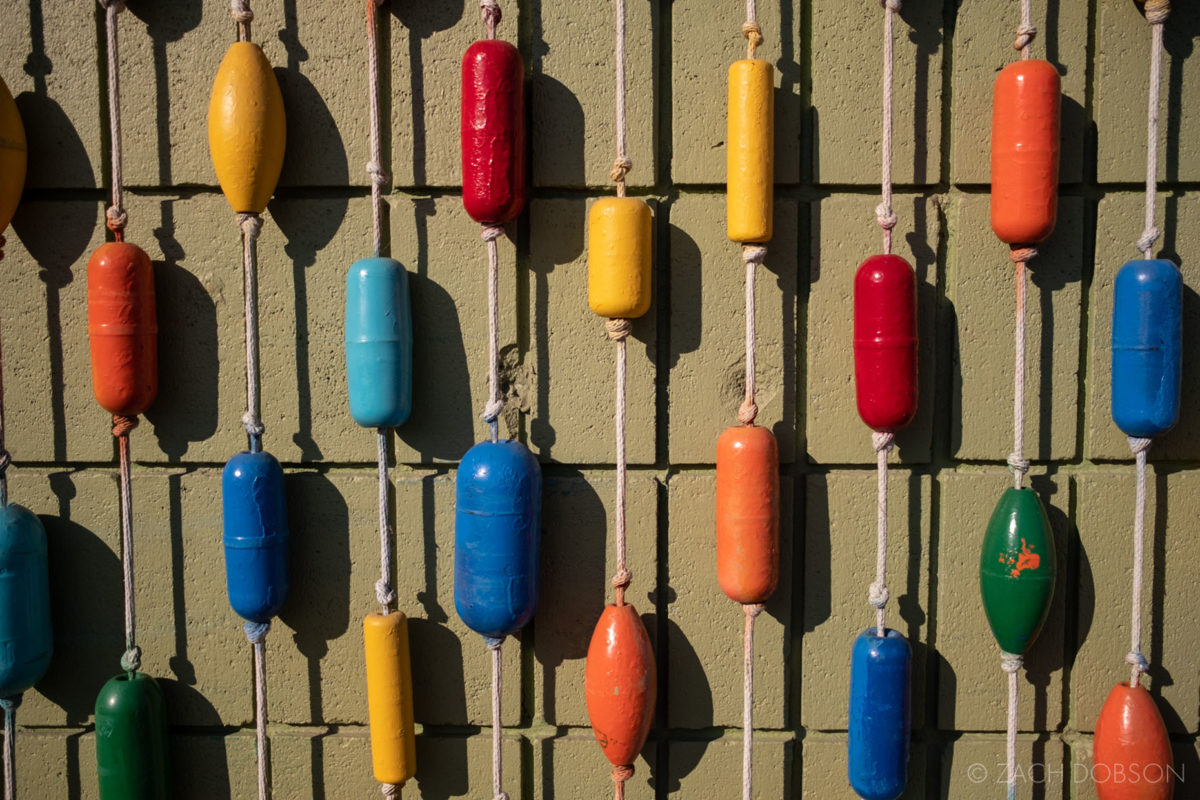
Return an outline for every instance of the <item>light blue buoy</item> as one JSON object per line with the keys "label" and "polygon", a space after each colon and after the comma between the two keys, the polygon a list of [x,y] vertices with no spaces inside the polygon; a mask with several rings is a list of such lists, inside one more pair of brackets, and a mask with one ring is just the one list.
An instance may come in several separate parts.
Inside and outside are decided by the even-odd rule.
{"label": "light blue buoy", "polygon": [[411,312],[408,273],[400,263],[390,258],[376,257],[357,260],[348,271],[346,286],[345,351],[350,412],[355,422],[364,427],[377,428],[399,426],[407,420],[411,412],[413,359]]}
{"label": "light blue buoy", "polygon": [[885,637],[878,637],[876,627],[860,633],[853,646],[851,668],[848,743],[848,777],[853,790],[864,800],[895,800],[906,788],[910,732],[910,707],[911,651],[908,641],[897,631],[888,629]]}
{"label": "light blue buoy", "polygon": [[224,542],[228,595],[233,610],[246,620],[257,623],[268,623],[281,609],[288,596],[288,531],[283,470],[278,461],[267,452],[241,452],[230,459],[224,470],[222,479]]}
{"label": "light blue buoy", "polygon": [[1145,438],[1159,435],[1171,429],[1178,421],[1180,406],[1183,285],[1181,272],[1170,260],[1130,260],[1119,271],[1115,280],[1112,340],[1112,416],[1115,423],[1127,436]]}

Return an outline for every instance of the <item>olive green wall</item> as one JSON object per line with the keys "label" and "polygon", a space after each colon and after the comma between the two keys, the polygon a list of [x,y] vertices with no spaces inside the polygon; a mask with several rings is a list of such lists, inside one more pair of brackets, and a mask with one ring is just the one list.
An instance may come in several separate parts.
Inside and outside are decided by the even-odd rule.
{"label": "olive green wall", "polygon": [[[875,0],[762,1],[763,55],[776,65],[776,232],[759,291],[760,418],[781,441],[782,585],[758,623],[756,777],[760,797],[844,798],[849,646],[873,617],[865,599],[874,564],[874,454],[853,402],[850,281],[857,263],[877,250],[881,9]],[[891,618],[915,646],[911,798],[1000,796],[1005,694],[998,656],[977,598],[977,554],[987,516],[1010,477],[1013,291],[1008,254],[988,229],[988,124],[992,77],[1009,60],[1019,2],[909,0],[896,26],[896,241],[919,275],[921,412],[899,439],[891,482]],[[740,252],[723,235],[725,69],[743,50],[740,0],[630,0],[628,54],[630,189],[656,207],[655,307],[634,326],[629,369],[631,593],[654,639],[661,672],[657,724],[629,785],[629,798],[732,798],[740,784],[741,611],[717,590],[712,549],[714,441],[740,403],[743,317]],[[120,19],[129,237],[155,260],[160,326],[160,398],[133,437],[138,612],[145,667],[168,692],[177,797],[251,797],[255,760],[251,652],[224,594],[218,483],[223,460],[244,446],[240,235],[208,161],[204,122],[211,80],[235,29],[220,0],[132,0]],[[364,2],[257,0],[253,33],[276,68],[288,111],[290,149],[260,243],[265,444],[286,465],[293,540],[292,595],[267,642],[276,798],[375,797],[367,737],[360,618],[373,608],[377,558],[373,432],[357,429],[347,411],[341,339],[345,269],[370,251]],[[1052,614],[1021,678],[1021,798],[1089,798],[1090,731],[1106,693],[1126,672],[1133,466],[1107,410],[1111,279],[1141,231],[1148,29],[1130,0],[1038,0],[1034,49],[1063,73],[1063,150],[1058,228],[1031,269],[1026,450],[1057,535],[1061,575]],[[607,797],[608,765],[589,733],[582,697],[585,649],[613,570],[608,542],[613,499],[612,348],[586,304],[585,215],[588,200],[612,192],[606,176],[614,154],[612,4],[506,0],[501,36],[518,44],[527,61],[532,189],[527,211],[502,240],[501,326],[510,399],[502,430],[529,443],[545,470],[542,612],[505,654],[506,787],[514,798]],[[29,183],[0,270],[12,498],[41,514],[50,536],[56,651],[52,669],[20,709],[19,779],[22,798],[95,798],[92,704],[123,651],[116,462],[107,417],[91,397],[86,324],[86,256],[103,241],[109,166],[101,10],[87,0],[8,0],[2,12],[0,72],[17,97],[30,137]],[[452,595],[454,462],[486,430],[479,418],[486,392],[485,248],[458,200],[458,61],[483,28],[470,1],[389,0],[383,42],[390,252],[412,272],[417,352],[415,413],[393,439],[398,596],[411,621],[420,768],[405,797],[490,797],[488,652],[455,616]],[[1193,622],[1200,554],[1200,297],[1187,290],[1183,421],[1154,448],[1145,599],[1149,676],[1186,778],[1176,797],[1200,797],[1200,636]],[[1178,0],[1166,30],[1158,252],[1193,274],[1200,257],[1200,0]]]}

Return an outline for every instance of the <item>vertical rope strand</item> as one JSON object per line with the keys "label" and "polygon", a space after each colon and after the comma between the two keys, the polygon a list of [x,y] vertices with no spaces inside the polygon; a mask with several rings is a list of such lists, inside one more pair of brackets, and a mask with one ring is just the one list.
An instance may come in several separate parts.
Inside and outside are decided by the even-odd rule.
{"label": "vertical rope strand", "polygon": [[265,429],[260,419],[259,374],[258,362],[259,346],[257,291],[257,259],[256,244],[262,225],[262,217],[256,214],[239,214],[236,219],[243,234],[243,262],[244,284],[245,353],[247,380],[247,410],[243,417],[243,423],[250,440],[250,453],[261,452],[261,438]]}
{"label": "vertical rope strand", "polygon": [[[8,503],[8,483],[7,470],[11,463],[11,456],[6,447],[6,432],[3,377],[3,366],[2,357],[0,357],[0,507],[6,507]],[[2,247],[4,237],[0,236],[0,247]]]}
{"label": "vertical rope strand", "polygon": [[744,674],[743,697],[743,757],[742,796],[743,800],[752,800],[753,725],[754,669],[753,663],[754,649],[754,621],[764,609],[764,604],[747,604],[742,606],[745,614],[743,645],[743,660]]}
{"label": "vertical rope strand", "polygon": [[625,61],[626,28],[625,19],[625,0],[616,0],[616,32],[615,55],[616,91],[615,106],[617,155],[609,177],[616,182],[617,197],[622,197],[626,195],[625,177],[632,168],[632,163],[626,154]]}
{"label": "vertical rope strand", "polygon": [[382,256],[384,233],[382,192],[390,178],[383,167],[381,121],[381,105],[379,83],[378,31],[377,9],[383,0],[367,0],[368,73],[371,159],[366,166],[366,170],[371,179],[371,192],[373,231],[373,253],[376,258]]}
{"label": "vertical rope strand", "polygon": [[1015,321],[1014,352],[1013,449],[1008,458],[1008,464],[1013,474],[1014,488],[1022,489],[1023,479],[1029,468],[1029,462],[1024,456],[1025,421],[1024,416],[1026,377],[1026,264],[1037,252],[1031,248],[1017,248],[1013,247],[1011,257],[1014,263],[1016,299]]}
{"label": "vertical rope strand", "polygon": [[251,23],[254,19],[254,15],[250,8],[249,0],[231,0],[231,15],[237,24],[237,41],[251,41]]}
{"label": "vertical rope strand", "polygon": [[256,742],[258,755],[257,783],[259,800],[269,800],[270,794],[269,782],[270,770],[270,759],[269,742],[266,729],[267,719],[266,672],[265,659],[265,632],[262,638],[253,643],[256,702]]}
{"label": "vertical rope strand", "polygon": [[1147,2],[1146,14],[1151,23],[1152,38],[1150,64],[1150,83],[1148,97],[1147,130],[1147,156],[1145,194],[1145,218],[1144,230],[1136,245],[1145,259],[1152,259],[1152,247],[1160,234],[1155,224],[1158,161],[1158,142],[1161,68],[1163,45],[1163,24],[1170,7],[1164,2],[1161,7],[1153,7]]}
{"label": "vertical rope strand", "polygon": [[111,194],[112,203],[106,214],[107,226],[112,230],[117,241],[123,241],[123,234],[127,221],[127,215],[123,207],[123,177],[122,128],[120,110],[119,48],[117,16],[124,8],[124,0],[101,0],[101,5],[105,8],[107,49],[107,80],[109,107],[111,170],[112,181]]}
{"label": "vertical rope strand", "polygon": [[888,457],[894,446],[894,434],[886,432],[873,432],[872,442],[877,458],[877,532],[876,579],[869,587],[868,602],[876,611],[877,635],[882,638],[886,635],[886,606],[889,600],[889,593],[886,583],[886,576],[888,541]]}
{"label": "vertical rope strand", "polygon": [[0,699],[0,704],[3,708],[4,720],[4,749],[3,753],[4,765],[4,794],[5,800],[16,800],[16,773],[15,740],[16,727],[15,722],[15,711],[20,702],[20,695],[13,697]]}
{"label": "vertical rope strand", "polygon": [[392,530],[389,518],[389,493],[387,429],[382,427],[377,430],[378,476],[378,504],[380,551],[380,578],[376,585],[376,598],[385,616],[391,612],[396,596],[391,580],[393,568],[392,557]]}
{"label": "vertical rope strand", "polygon": [[1006,737],[1007,800],[1016,800],[1017,792],[1017,756],[1016,752],[1018,723],[1018,704],[1019,674],[1022,664],[1022,657],[1002,652],[1002,668],[1008,677],[1008,705]]}
{"label": "vertical rope strand", "polygon": [[897,217],[892,206],[893,191],[892,182],[893,120],[894,51],[894,17],[901,7],[901,0],[879,0],[884,9],[883,70],[882,113],[882,136],[881,201],[876,210],[876,220],[882,230],[883,250],[884,255],[892,253],[892,231],[897,223]]}
{"label": "vertical rope strand", "polygon": [[742,251],[745,264],[745,324],[746,328],[745,387],[744,400],[738,412],[738,419],[742,424],[753,425],[759,410],[755,400],[756,390],[756,283],[757,267],[765,261],[767,250],[765,246],[757,244],[743,244]]}
{"label": "vertical rope strand", "polygon": [[136,417],[114,416],[112,433],[118,439],[120,483],[120,508],[122,541],[121,554],[123,578],[126,650],[121,659],[121,666],[130,676],[140,669],[140,650],[136,644],[136,624],[134,570],[134,548],[132,518],[130,432],[139,424]]}
{"label": "vertical rope strand", "polygon": [[489,638],[485,640],[491,652],[492,670],[492,690],[491,699],[492,721],[492,755],[494,800],[509,800],[502,787],[502,727],[501,723],[502,699],[502,647],[503,639],[493,639]]}
{"label": "vertical rope strand", "polygon": [[[616,443],[616,546],[617,578],[614,578],[617,606],[625,605],[625,590],[628,585],[629,571],[626,566],[626,387],[627,351],[625,337],[616,341],[616,411],[615,415]],[[626,575],[624,585],[617,579]]]}
{"label": "vertical rope strand", "polygon": [[487,246],[488,266],[488,311],[489,333],[489,393],[482,418],[489,424],[492,443],[497,443],[499,438],[498,419],[504,405],[500,393],[499,355],[498,264],[498,248],[496,240],[504,232],[501,226],[485,226],[481,235]]}
{"label": "vertical rope strand", "polygon": [[1133,545],[1131,621],[1131,648],[1125,659],[1132,668],[1130,686],[1135,687],[1139,685],[1140,677],[1149,667],[1141,650],[1142,626],[1141,602],[1144,566],[1144,540],[1147,473],[1147,455],[1152,440],[1148,438],[1129,437],[1129,444],[1135,455],[1137,472]]}
{"label": "vertical rope strand", "polygon": [[1021,21],[1017,31],[1013,47],[1020,52],[1022,61],[1031,58],[1030,45],[1037,34],[1037,28],[1033,26],[1031,0],[1021,0]]}

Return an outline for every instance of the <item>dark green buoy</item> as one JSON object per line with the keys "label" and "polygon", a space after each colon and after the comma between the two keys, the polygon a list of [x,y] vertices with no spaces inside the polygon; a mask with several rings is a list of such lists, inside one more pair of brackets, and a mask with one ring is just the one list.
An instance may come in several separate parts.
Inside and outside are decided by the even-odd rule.
{"label": "dark green buoy", "polygon": [[98,696],[95,712],[96,747],[100,797],[104,800],[166,800],[170,797],[166,713],[163,693],[157,682],[150,676],[139,672],[118,675],[107,682]]}
{"label": "dark green buoy", "polygon": [[1035,640],[1048,614],[1055,586],[1056,558],[1053,538],[1048,519],[1036,493],[1030,488],[1008,488],[1001,497],[987,526],[980,558],[980,584],[984,609],[993,633],[1001,649],[1013,655],[1022,655]]}

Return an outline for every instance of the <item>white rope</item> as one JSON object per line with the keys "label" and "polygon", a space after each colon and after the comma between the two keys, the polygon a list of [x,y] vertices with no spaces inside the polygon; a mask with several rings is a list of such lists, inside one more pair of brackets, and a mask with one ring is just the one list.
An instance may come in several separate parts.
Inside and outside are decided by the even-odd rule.
{"label": "white rope", "polygon": [[742,33],[747,42],[747,59],[756,59],[756,50],[763,42],[763,37],[757,21],[756,4],[755,0],[746,0],[746,20],[742,26]]}
{"label": "white rope", "polygon": [[616,0],[616,33],[615,56],[616,86],[616,135],[617,155],[609,177],[617,183],[617,197],[624,197],[626,193],[625,177],[632,168],[632,162],[626,155],[625,62],[625,0]]}
{"label": "white rope", "polygon": [[1023,660],[1022,656],[1002,652],[1002,670],[1008,675],[1008,703],[1006,744],[1007,800],[1016,800],[1017,782],[1017,755],[1016,751],[1018,723],[1018,679]]}
{"label": "white rope", "polygon": [[269,742],[266,731],[267,719],[266,671],[265,660],[265,639],[270,627],[270,622],[263,623],[247,622],[244,626],[245,633],[253,648],[255,678],[256,718],[256,744],[258,757],[257,774],[258,796],[259,800],[269,800],[270,794],[269,780],[270,772],[270,761]]}
{"label": "white rope", "polygon": [[498,271],[498,248],[496,240],[503,232],[502,226],[485,226],[482,230],[482,239],[487,243],[488,264],[489,348],[489,396],[482,417],[489,425],[492,443],[496,443],[499,437],[498,420],[504,406],[500,391],[499,362],[499,350]]}
{"label": "white rope", "polygon": [[231,0],[231,15],[237,23],[238,33],[237,32],[238,41],[250,41],[251,37],[251,23],[254,19],[254,15],[250,8],[249,0]]}
{"label": "white rope", "polygon": [[884,17],[883,121],[882,126],[882,173],[881,177],[882,199],[876,210],[876,220],[882,231],[884,254],[890,254],[892,250],[892,231],[897,223],[897,216],[892,207],[893,190],[892,185],[894,48],[894,18],[901,6],[900,0],[879,0],[885,10]]}
{"label": "white rope", "polygon": [[368,69],[371,159],[366,166],[366,170],[371,179],[371,192],[373,227],[373,250],[375,258],[382,255],[384,234],[382,193],[390,178],[383,167],[380,98],[377,20],[376,9],[381,0],[370,0],[367,5],[368,53],[369,64]]}
{"label": "white rope", "polygon": [[[612,582],[616,591],[617,605],[624,605],[624,594],[633,576],[626,565],[626,398],[626,375],[627,365],[626,336],[622,335],[616,342],[616,398],[615,421],[616,443],[616,529],[615,538],[617,570]],[[627,320],[619,320],[628,324]]]}
{"label": "white rope", "polygon": [[1030,59],[1030,45],[1037,33],[1037,28],[1033,25],[1032,16],[1031,0],[1021,0],[1021,22],[1017,30],[1013,48],[1020,51],[1022,60]]}
{"label": "white rope", "polygon": [[497,0],[480,0],[481,16],[485,24],[487,32],[487,38],[493,41],[496,37],[496,30],[501,20],[502,14]]}
{"label": "white rope", "polygon": [[247,410],[243,416],[243,424],[250,439],[250,451],[257,454],[261,449],[261,438],[265,430],[260,418],[259,381],[258,359],[259,345],[257,294],[257,261],[256,244],[263,222],[259,214],[237,214],[237,220],[243,235],[243,261],[244,283],[245,352],[247,380]]}
{"label": "white rope", "polygon": [[121,242],[127,221],[127,215],[123,207],[122,129],[120,110],[119,58],[117,15],[124,9],[124,0],[101,0],[101,4],[106,10],[107,66],[109,108],[112,187],[111,195],[112,204],[106,213],[107,225]]}
{"label": "white rope", "polygon": [[1013,412],[1014,416],[1014,445],[1007,462],[1013,474],[1014,487],[1018,489],[1022,487],[1023,479],[1029,468],[1029,462],[1024,456],[1025,419],[1024,414],[1026,373],[1026,321],[1025,317],[1026,273],[1026,261],[1035,252],[1030,248],[1012,250],[1015,272],[1016,300],[1015,327],[1014,390]]}
{"label": "white rope", "polygon": [[396,600],[396,593],[391,582],[392,566],[392,551],[391,547],[392,531],[389,519],[389,490],[387,448],[387,429],[382,427],[377,430],[378,474],[378,506],[380,549],[380,578],[375,584],[376,598],[385,616],[390,613],[392,605]]}
{"label": "white rope", "polygon": [[1135,456],[1137,475],[1134,526],[1134,553],[1132,569],[1131,647],[1125,661],[1132,667],[1130,687],[1137,687],[1140,677],[1148,668],[1148,664],[1141,650],[1141,601],[1144,565],[1144,536],[1147,472],[1147,452],[1152,442],[1150,438],[1128,437],[1129,444]]}
{"label": "white rope", "polygon": [[494,800],[509,800],[508,794],[502,790],[502,729],[501,725],[502,673],[502,655],[501,650],[503,638],[496,639],[488,637],[485,640],[492,656],[492,689],[491,700],[493,724],[492,752]]}
{"label": "white rope", "polygon": [[745,367],[745,393],[744,400],[738,412],[738,419],[742,424],[749,425],[754,423],[759,409],[755,402],[756,388],[756,279],[757,267],[765,261],[767,250],[766,246],[755,244],[743,244],[743,259],[745,263],[745,346],[746,350]]}
{"label": "white rope", "polygon": [[[2,358],[0,358],[0,507],[6,507],[8,503],[8,489],[7,470],[11,463],[11,456],[6,446],[5,433],[6,429],[4,399]],[[2,260],[3,254],[4,237],[0,235],[0,260]]]}
{"label": "white rope", "polygon": [[1147,124],[1147,156],[1145,198],[1145,223],[1144,230],[1136,245],[1145,259],[1152,259],[1152,247],[1160,235],[1155,222],[1158,161],[1158,140],[1161,67],[1163,44],[1163,22],[1151,23],[1152,39]]}
{"label": "white rope", "polygon": [[114,417],[113,435],[117,437],[119,446],[120,506],[122,541],[121,556],[122,564],[126,649],[121,658],[121,669],[131,674],[140,669],[140,649],[136,644],[135,588],[134,579],[134,549],[132,519],[131,476],[131,465],[129,433],[137,424],[137,417]]}
{"label": "white rope", "polygon": [[876,609],[876,624],[878,637],[886,636],[886,606],[889,600],[889,593],[886,583],[888,528],[888,456],[894,445],[894,434],[885,432],[873,432],[872,442],[877,458],[877,533],[876,580],[869,586],[868,603]]}
{"label": "white rope", "polygon": [[744,644],[743,727],[743,762],[742,795],[743,800],[752,800],[753,725],[754,670],[753,666],[754,644],[754,623],[756,618],[764,609],[764,604],[747,604],[742,606],[745,614],[744,633]]}
{"label": "white rope", "polygon": [[21,695],[16,696],[0,699],[0,705],[3,709],[4,721],[4,748],[3,752],[4,768],[4,794],[5,800],[16,800],[16,772],[15,739],[16,730],[15,719],[15,712],[21,701]]}

